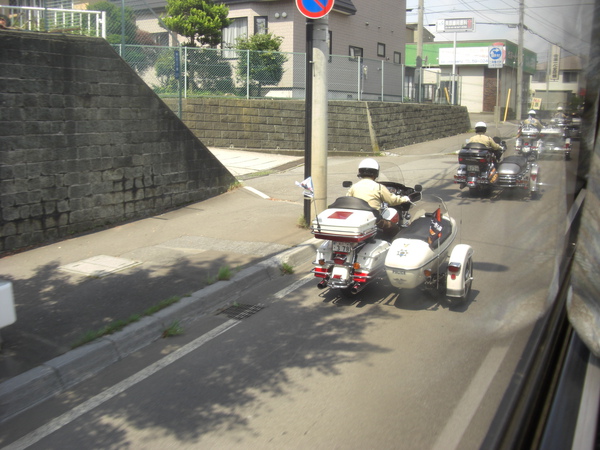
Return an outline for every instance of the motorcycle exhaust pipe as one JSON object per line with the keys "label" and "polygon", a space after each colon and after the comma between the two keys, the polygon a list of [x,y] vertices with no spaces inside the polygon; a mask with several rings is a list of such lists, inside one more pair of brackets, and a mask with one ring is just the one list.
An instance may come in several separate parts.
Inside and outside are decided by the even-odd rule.
{"label": "motorcycle exhaust pipe", "polygon": [[325,280],[323,280],[319,282],[317,286],[319,290],[325,289],[327,286],[327,281]]}

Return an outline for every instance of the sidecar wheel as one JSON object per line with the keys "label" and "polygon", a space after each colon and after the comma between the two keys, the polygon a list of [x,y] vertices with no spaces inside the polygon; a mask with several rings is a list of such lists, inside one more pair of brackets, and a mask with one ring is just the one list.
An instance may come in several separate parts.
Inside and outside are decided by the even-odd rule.
{"label": "sidecar wheel", "polygon": [[465,289],[464,296],[460,297],[461,301],[467,301],[468,298],[471,291],[472,284],[473,278],[473,263],[472,258],[469,258],[467,262],[464,275],[465,285]]}

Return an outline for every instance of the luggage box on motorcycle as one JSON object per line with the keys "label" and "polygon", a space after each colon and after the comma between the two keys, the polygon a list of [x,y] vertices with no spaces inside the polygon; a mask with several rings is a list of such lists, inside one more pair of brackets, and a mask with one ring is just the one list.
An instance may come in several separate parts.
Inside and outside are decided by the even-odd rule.
{"label": "luggage box on motorcycle", "polygon": [[321,239],[332,240],[344,242],[361,242],[368,239],[376,234],[377,230],[376,225],[376,219],[373,213],[369,211],[357,210],[326,209],[315,218],[312,223],[312,232],[316,238]]}
{"label": "luggage box on motorcycle", "polygon": [[469,143],[462,148],[459,152],[458,156],[459,164],[476,164],[484,162],[491,160],[492,155],[490,149],[483,144],[477,143]]}

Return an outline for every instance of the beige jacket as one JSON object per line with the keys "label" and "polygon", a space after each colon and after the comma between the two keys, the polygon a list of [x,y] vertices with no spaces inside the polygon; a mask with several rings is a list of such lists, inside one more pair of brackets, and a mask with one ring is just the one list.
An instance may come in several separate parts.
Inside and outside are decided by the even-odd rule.
{"label": "beige jacket", "polygon": [[363,178],[352,186],[349,190],[346,195],[355,197],[367,201],[371,207],[380,210],[383,202],[387,203],[391,206],[398,205],[404,202],[401,196],[392,193],[384,186],[369,178]]}
{"label": "beige jacket", "polygon": [[470,138],[469,142],[478,143],[484,144],[484,145],[493,149],[494,150],[501,150],[501,147],[490,137],[482,133],[477,133],[476,135]]}

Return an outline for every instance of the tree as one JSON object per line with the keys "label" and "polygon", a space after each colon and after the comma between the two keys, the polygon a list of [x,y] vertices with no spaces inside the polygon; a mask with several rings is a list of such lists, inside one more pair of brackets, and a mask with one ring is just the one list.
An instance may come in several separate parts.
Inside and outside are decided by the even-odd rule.
{"label": "tree", "polygon": [[232,20],[228,18],[229,8],[223,4],[216,4],[211,0],[167,0],[166,12],[168,16],[163,19],[164,24],[168,29],[177,33],[189,39],[184,45],[194,47],[199,43],[203,46],[206,45],[213,48],[220,44],[222,39],[222,29],[230,24]]}
{"label": "tree", "polygon": [[244,81],[249,78],[252,85],[257,87],[259,97],[262,85],[276,85],[280,82],[284,72],[283,65],[287,60],[287,56],[279,51],[284,38],[268,33],[265,34],[255,34],[250,37],[241,37],[237,39],[236,46],[236,50],[241,50],[237,67],[237,73],[239,78]]}
{"label": "tree", "polygon": [[124,10],[124,39],[122,36],[122,11],[120,7],[108,1],[102,1],[92,4],[88,4],[87,9],[95,11],[106,11],[106,29],[107,41],[111,44],[120,44],[124,41],[125,44],[136,44],[136,35],[138,28],[136,24],[134,12],[128,6]]}

